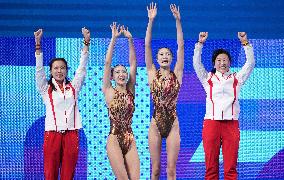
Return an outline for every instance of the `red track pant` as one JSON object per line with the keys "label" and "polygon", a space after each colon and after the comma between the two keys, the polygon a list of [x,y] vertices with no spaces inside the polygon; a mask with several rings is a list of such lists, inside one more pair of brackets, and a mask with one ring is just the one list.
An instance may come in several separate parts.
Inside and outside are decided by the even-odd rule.
{"label": "red track pant", "polygon": [[77,130],[72,130],[70,131],[66,131],[65,133],[61,133],[53,131],[46,131],[44,135],[44,143],[43,147],[44,151],[44,174],[46,180],[57,180],[58,178],[59,166],[60,168],[60,176],[61,180],[72,180],[75,172],[76,162],[77,164],[78,155],[79,139]]}
{"label": "red track pant", "polygon": [[240,137],[239,124],[238,120],[204,120],[203,125],[202,137],[203,141],[203,145],[205,153],[205,163],[206,169],[205,180],[215,180],[219,179],[219,160],[220,148],[222,145],[222,150],[224,165],[224,180],[233,180],[237,179],[237,169],[236,171],[237,163],[238,153]]}

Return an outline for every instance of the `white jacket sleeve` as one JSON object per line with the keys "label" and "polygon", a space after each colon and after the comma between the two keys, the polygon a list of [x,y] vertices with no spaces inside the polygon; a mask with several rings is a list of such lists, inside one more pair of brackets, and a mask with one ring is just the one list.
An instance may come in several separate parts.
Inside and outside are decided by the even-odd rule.
{"label": "white jacket sleeve", "polygon": [[201,57],[203,45],[199,43],[196,43],[195,46],[193,60],[193,66],[198,78],[202,84],[207,80],[208,74],[208,73],[204,67],[204,66],[201,61]]}
{"label": "white jacket sleeve", "polygon": [[47,92],[48,88],[48,81],[47,81],[43,65],[43,53],[40,53],[38,56],[35,52],[36,62],[36,85],[38,90],[40,94],[43,94]]}
{"label": "white jacket sleeve", "polygon": [[249,45],[245,46],[244,47],[244,48],[246,56],[246,62],[245,64],[237,74],[236,77],[238,80],[240,84],[244,84],[245,82],[248,78],[252,72],[255,66],[255,61],[254,56],[253,47]]}
{"label": "white jacket sleeve", "polygon": [[82,50],[81,54],[79,67],[77,68],[73,81],[72,79],[72,84],[76,91],[77,92],[79,92],[83,84],[86,74],[86,67],[88,62],[89,56],[89,52],[83,52]]}

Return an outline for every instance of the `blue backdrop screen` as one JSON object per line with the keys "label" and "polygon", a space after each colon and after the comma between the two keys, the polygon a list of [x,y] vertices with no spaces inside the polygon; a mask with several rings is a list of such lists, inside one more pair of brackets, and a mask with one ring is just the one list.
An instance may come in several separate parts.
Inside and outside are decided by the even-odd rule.
{"label": "blue backdrop screen", "polygon": [[[0,94],[1,114],[0,122],[1,140],[0,179],[43,179],[43,154],[42,150],[43,140],[45,109],[42,99],[35,86],[35,71],[34,38],[10,38],[0,37],[0,44],[0,86],[1,90]],[[250,39],[255,51],[256,66],[251,76],[242,89],[240,96],[241,111],[240,120],[241,137],[238,162],[239,179],[256,178],[284,178],[284,81],[284,39]],[[114,179],[105,150],[106,141],[109,131],[109,120],[103,95],[101,91],[104,60],[108,44],[110,39],[96,38],[91,40],[90,59],[87,70],[87,76],[79,97],[79,106],[83,124],[83,128],[80,132],[80,152],[76,172],[76,179]],[[204,164],[204,158],[201,135],[203,118],[205,113],[205,92],[197,78],[192,65],[193,50],[195,41],[185,40],[185,70],[182,87],[180,91],[177,109],[181,128],[181,147],[177,167],[177,179],[203,179],[205,169]],[[150,179],[150,160],[147,137],[152,105],[144,59],[144,39],[134,39],[138,65],[135,101],[135,111],[132,125],[137,143],[141,164],[141,179]],[[76,38],[44,38],[42,43],[44,55],[44,63],[47,76],[49,75],[48,62],[53,57],[64,57],[69,63],[69,72],[68,76],[72,79],[79,62],[80,50],[82,46],[82,39]],[[203,51],[202,60],[207,70],[211,70],[211,55],[214,49],[222,47],[230,51],[233,60],[232,71],[238,71],[245,63],[245,54],[238,40],[216,40],[206,41]],[[126,39],[120,38],[117,42],[113,59],[113,65],[119,63],[128,65],[128,44]],[[153,55],[161,45],[169,47],[173,50],[175,58],[177,49],[176,40],[157,40],[152,41]],[[163,142],[162,151],[162,178],[166,178],[166,155],[165,142]],[[220,170],[222,170],[222,156],[220,156]]]}

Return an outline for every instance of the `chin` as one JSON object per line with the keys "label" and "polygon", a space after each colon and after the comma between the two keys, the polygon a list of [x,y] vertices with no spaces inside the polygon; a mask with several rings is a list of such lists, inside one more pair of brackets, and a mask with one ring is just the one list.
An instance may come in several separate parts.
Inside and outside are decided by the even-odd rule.
{"label": "chin", "polygon": [[169,65],[171,64],[160,64],[160,67],[165,67],[163,68],[167,67],[166,68],[171,66]]}
{"label": "chin", "polygon": [[116,82],[117,85],[121,86],[125,86],[126,84],[126,82]]}
{"label": "chin", "polygon": [[56,79],[55,78],[56,82],[60,83],[60,84],[64,82],[64,79]]}

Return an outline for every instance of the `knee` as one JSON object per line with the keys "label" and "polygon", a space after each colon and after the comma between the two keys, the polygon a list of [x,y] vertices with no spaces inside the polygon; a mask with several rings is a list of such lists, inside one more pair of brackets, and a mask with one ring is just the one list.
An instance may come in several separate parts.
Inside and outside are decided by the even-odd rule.
{"label": "knee", "polygon": [[136,175],[132,175],[130,179],[133,180],[140,180],[140,175],[138,174]]}
{"label": "knee", "polygon": [[232,167],[231,168],[227,168],[225,169],[224,167],[224,174],[228,175],[233,174],[237,174],[237,172],[236,168]]}
{"label": "knee", "polygon": [[156,164],[155,166],[153,163],[152,168],[152,175],[156,177],[159,177],[160,175],[160,164]]}
{"label": "knee", "polygon": [[58,179],[58,176],[57,178],[56,173],[46,170],[45,169],[44,176],[46,180],[53,180]]}
{"label": "knee", "polygon": [[168,165],[167,169],[167,173],[169,177],[175,177],[176,173],[176,166],[174,165]]}
{"label": "knee", "polygon": [[122,175],[117,175],[117,179],[120,180],[128,180],[128,177],[124,175],[120,174]]}

